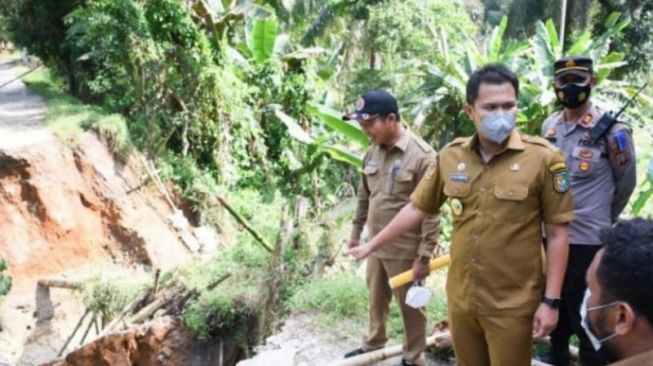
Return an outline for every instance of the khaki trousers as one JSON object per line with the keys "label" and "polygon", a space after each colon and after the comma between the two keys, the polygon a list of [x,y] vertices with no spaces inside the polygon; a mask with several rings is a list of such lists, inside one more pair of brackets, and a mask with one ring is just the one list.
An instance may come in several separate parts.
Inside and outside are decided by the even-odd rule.
{"label": "khaki trousers", "polygon": [[456,360],[458,366],[527,366],[531,365],[532,350],[532,316],[517,317],[503,316],[484,316],[468,313],[450,303],[449,308],[450,327]]}
{"label": "khaki trousers", "polygon": [[403,350],[403,359],[417,365],[425,365],[425,359],[423,353],[425,346],[426,320],[426,309],[415,309],[405,305],[405,297],[410,284],[394,290],[389,289],[388,278],[412,268],[412,260],[389,260],[370,257],[367,260],[367,267],[366,280],[370,292],[369,301],[369,327],[368,334],[364,337],[362,347],[365,351],[385,347],[387,341],[386,326],[389,315],[389,305],[393,295],[397,302],[403,319],[404,327]]}

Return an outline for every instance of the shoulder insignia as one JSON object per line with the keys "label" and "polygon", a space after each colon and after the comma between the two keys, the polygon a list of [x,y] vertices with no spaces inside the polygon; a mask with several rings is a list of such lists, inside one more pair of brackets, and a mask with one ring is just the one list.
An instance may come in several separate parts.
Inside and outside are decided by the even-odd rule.
{"label": "shoulder insignia", "polygon": [[589,127],[592,123],[594,119],[591,113],[590,114],[589,112],[585,114],[580,121],[580,124],[584,127]]}
{"label": "shoulder insignia", "polygon": [[628,132],[623,128],[618,130],[612,134],[613,142],[610,143],[609,146],[610,151],[613,157],[613,161],[616,165],[620,167],[630,162],[631,158],[630,150],[627,136]]}
{"label": "shoulder insignia", "polygon": [[552,163],[549,167],[548,166],[550,172],[554,173],[562,170],[566,170],[566,163],[563,161],[560,161]]}
{"label": "shoulder insignia", "polygon": [[554,137],[556,136],[556,132],[555,128],[548,128],[545,132],[544,136],[547,137]]}
{"label": "shoulder insignia", "polygon": [[549,169],[552,174],[553,186],[554,190],[559,193],[566,193],[570,188],[570,180],[568,171],[566,167],[566,163],[562,161],[552,163],[549,167]]}

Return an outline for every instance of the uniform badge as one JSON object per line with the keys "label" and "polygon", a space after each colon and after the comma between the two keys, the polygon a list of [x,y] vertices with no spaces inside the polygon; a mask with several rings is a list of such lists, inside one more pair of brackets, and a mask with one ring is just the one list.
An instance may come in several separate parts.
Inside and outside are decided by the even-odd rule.
{"label": "uniform badge", "polygon": [[453,173],[449,175],[449,180],[453,182],[468,182],[469,180],[469,175],[465,173]]}
{"label": "uniform badge", "polygon": [[[580,122],[581,125],[585,127],[589,127],[593,120],[593,117],[591,113],[586,113],[588,114],[585,114]],[[582,101],[584,100],[586,96],[585,97],[584,93],[581,93],[578,98]]]}
{"label": "uniform badge", "polygon": [[588,159],[593,157],[593,152],[589,149],[584,149],[580,151],[580,157]]}
{"label": "uniform badge", "polygon": [[556,135],[556,130],[554,128],[550,128],[546,131],[545,136],[546,138],[553,137],[557,136]]}
{"label": "uniform badge", "polygon": [[511,171],[515,171],[516,172],[520,170],[521,168],[520,164],[516,163],[514,164],[510,167]]}
{"label": "uniform badge", "polygon": [[569,174],[566,167],[566,163],[562,161],[557,162],[549,166],[549,171],[552,173],[553,185],[554,190],[559,193],[563,193],[567,192],[570,188],[570,183]]}
{"label": "uniform badge", "polygon": [[459,216],[462,214],[463,210],[463,205],[461,200],[457,198],[453,198],[451,201],[451,205],[452,211],[454,214],[454,215]]}
{"label": "uniform badge", "polygon": [[587,172],[591,168],[591,164],[589,162],[585,161],[581,161],[579,164],[579,170],[583,172]]}
{"label": "uniform badge", "polygon": [[459,171],[464,171],[466,167],[465,163],[462,163],[462,162],[458,164],[457,169]]}
{"label": "uniform badge", "polygon": [[554,190],[559,193],[564,193],[568,191],[570,187],[569,175],[566,169],[557,172],[553,174],[553,176]]}

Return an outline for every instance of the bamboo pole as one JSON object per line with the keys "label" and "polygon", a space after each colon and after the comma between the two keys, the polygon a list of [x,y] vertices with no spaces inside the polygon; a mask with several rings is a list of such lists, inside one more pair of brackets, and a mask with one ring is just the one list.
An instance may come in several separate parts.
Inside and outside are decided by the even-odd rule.
{"label": "bamboo pole", "polygon": [[[376,362],[398,356],[403,352],[403,345],[396,345],[369,352],[349,358],[338,360],[328,365],[331,366],[362,366],[374,364]],[[437,344],[441,337],[450,337],[448,330],[445,332],[437,333],[426,338],[426,347],[431,347],[435,346],[437,349]]]}
{"label": "bamboo pole", "polygon": [[[392,290],[402,286],[415,280],[414,273],[412,269],[389,278],[389,284]],[[443,256],[436,258],[430,261],[429,266],[430,270],[433,271],[444,266],[448,265],[450,262],[450,257],[448,254]]]}
{"label": "bamboo pole", "polygon": [[97,314],[96,313],[92,313],[92,316],[90,321],[80,341],[79,345],[81,346],[84,342],[97,318]]}
{"label": "bamboo pole", "polygon": [[91,311],[90,309],[86,308],[85,312],[80,318],[73,331],[57,354],[57,357],[60,357],[63,353],[81,326],[84,320],[88,315]]}
{"label": "bamboo pole", "polygon": [[266,241],[248,222],[246,219],[245,219],[238,213],[235,210],[232,206],[228,204],[224,197],[218,195],[217,198],[220,203],[240,224],[253,236],[255,240],[259,242],[269,253],[274,253],[273,246]]}

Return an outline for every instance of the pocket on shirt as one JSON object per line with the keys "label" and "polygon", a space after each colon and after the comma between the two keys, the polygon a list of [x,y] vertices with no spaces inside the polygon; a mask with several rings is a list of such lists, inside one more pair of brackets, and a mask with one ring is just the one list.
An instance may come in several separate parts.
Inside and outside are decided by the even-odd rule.
{"label": "pocket on shirt", "polygon": [[375,192],[377,191],[380,178],[379,170],[378,167],[374,166],[366,166],[363,171],[370,192]]}
{"label": "pocket on shirt", "polygon": [[529,195],[529,190],[527,185],[515,183],[500,184],[495,185],[494,192],[494,196],[496,200],[496,204],[492,208],[492,213],[495,218],[500,219],[510,219],[519,218],[523,213],[526,208],[526,200]]}
{"label": "pocket on shirt", "polygon": [[402,172],[397,175],[394,182],[390,188],[390,194],[397,195],[406,195],[411,193],[415,187],[415,184],[413,180],[413,176],[412,172],[406,171],[407,172]]}
{"label": "pocket on shirt", "polygon": [[471,182],[455,182],[447,181],[444,186],[443,190],[446,196],[453,198],[462,198],[466,197],[470,194],[471,188]]}

